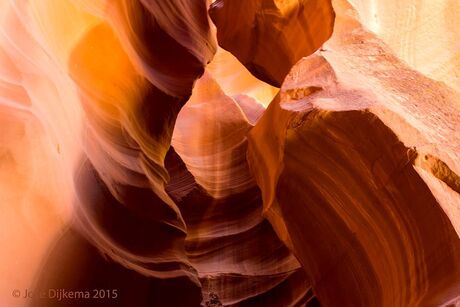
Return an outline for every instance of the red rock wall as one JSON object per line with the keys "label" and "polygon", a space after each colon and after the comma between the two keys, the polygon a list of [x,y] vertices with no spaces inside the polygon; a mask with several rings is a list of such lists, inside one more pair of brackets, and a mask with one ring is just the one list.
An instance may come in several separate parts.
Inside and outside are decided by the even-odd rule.
{"label": "red rock wall", "polygon": [[[0,244],[5,256],[0,263],[0,306],[13,306],[320,306],[456,306],[460,296],[460,134],[460,96],[456,82],[456,33],[452,23],[459,14],[456,3],[419,1],[299,0],[134,1],[34,0],[0,2],[0,182],[2,234]],[[47,290],[117,289],[119,295],[98,300],[16,299],[9,288]]]}

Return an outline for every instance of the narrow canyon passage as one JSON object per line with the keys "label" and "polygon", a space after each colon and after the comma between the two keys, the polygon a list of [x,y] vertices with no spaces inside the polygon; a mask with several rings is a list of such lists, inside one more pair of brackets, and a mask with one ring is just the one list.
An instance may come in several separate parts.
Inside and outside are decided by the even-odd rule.
{"label": "narrow canyon passage", "polygon": [[0,0],[0,196],[2,201],[0,211],[0,306],[161,306],[277,306],[389,306],[458,306],[460,302],[460,44],[460,6],[456,1],[310,0],[36,0],[18,1]]}

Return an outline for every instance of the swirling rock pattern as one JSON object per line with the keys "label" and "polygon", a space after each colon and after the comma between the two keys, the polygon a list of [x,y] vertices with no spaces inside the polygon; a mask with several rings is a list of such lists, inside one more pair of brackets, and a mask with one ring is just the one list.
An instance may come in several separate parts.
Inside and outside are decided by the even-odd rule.
{"label": "swirling rock pattern", "polygon": [[[431,1],[329,0],[168,0],[40,0],[14,1],[0,0],[0,177],[1,215],[0,306],[346,306],[456,306],[460,303],[460,95],[458,91],[458,32],[453,25],[460,15],[458,4],[448,0]],[[35,295],[23,300],[10,295],[14,287],[44,294],[50,289],[73,291],[107,289],[110,295],[100,299],[51,299]]]}
{"label": "swirling rock pattern", "polygon": [[208,72],[195,85],[193,95],[179,114],[173,136],[174,150],[170,151],[166,165],[172,178],[166,189],[178,205],[187,226],[186,251],[189,259],[198,272],[204,299],[216,295],[224,306],[245,306],[273,304],[287,306],[306,304],[313,296],[305,273],[296,259],[278,238],[269,223],[261,214],[262,206],[261,194],[251,174],[246,160],[247,142],[246,135],[255,120],[263,111],[263,107],[252,99],[246,102],[244,108],[235,100],[225,95]]}
{"label": "swirling rock pattern", "polygon": [[[458,139],[458,93],[413,71],[391,54],[382,42],[359,25],[351,7],[339,2],[335,6],[337,17],[333,37],[319,52],[298,62],[284,81],[280,94],[272,103],[250,134],[249,161],[264,195],[264,205],[274,225],[281,224],[279,228],[311,278],[318,300],[326,306],[433,306],[448,302],[458,295],[460,276],[460,249],[458,213],[459,196],[455,182],[459,172]],[[436,167],[428,167],[430,160],[435,161]],[[343,38],[346,33],[353,33],[352,37]]]}
{"label": "swirling rock pattern", "polygon": [[[69,60],[70,74],[78,85],[87,120],[86,151],[88,161],[83,163],[76,175],[76,184],[79,194],[79,204],[78,209],[81,227],[94,244],[124,265],[146,275],[160,277],[175,277],[186,274],[197,284],[195,273],[183,253],[183,242],[186,232],[183,220],[177,207],[164,190],[168,175],[163,165],[177,114],[188,98],[194,81],[204,72],[203,67],[213,54],[209,50],[212,43],[205,44],[203,36],[208,32],[206,26],[184,46],[172,37],[183,32],[191,32],[190,25],[183,23],[162,23],[165,14],[169,12],[177,13],[178,8],[173,9],[167,5],[154,2],[121,2],[107,9],[114,17],[113,22],[121,22],[121,28],[130,32],[120,34],[121,40],[107,23],[102,22],[87,32],[73,51]],[[197,1],[195,7],[190,7],[193,27],[207,24],[205,2]],[[135,52],[135,59],[141,62],[137,68],[132,63],[128,55]],[[156,48],[154,52],[146,52],[156,44],[161,44],[162,48]],[[148,234],[157,232],[157,237]],[[200,57],[195,55],[201,51]]]}

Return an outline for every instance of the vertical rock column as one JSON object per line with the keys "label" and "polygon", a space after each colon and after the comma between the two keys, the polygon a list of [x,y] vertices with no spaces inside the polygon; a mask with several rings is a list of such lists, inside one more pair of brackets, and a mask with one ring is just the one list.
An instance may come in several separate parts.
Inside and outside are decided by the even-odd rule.
{"label": "vertical rock column", "polygon": [[190,284],[184,284],[189,290],[200,286],[196,273],[185,255],[184,244],[186,229],[183,219],[177,207],[164,190],[169,177],[163,162],[169,147],[176,117],[183,104],[188,100],[195,80],[203,73],[205,65],[211,58],[216,48],[210,35],[205,1],[195,1],[191,4],[184,1],[115,1],[105,3],[105,19],[84,34],[74,49],[69,61],[70,74],[77,84],[85,113],[84,144],[85,156],[75,176],[78,193],[77,214],[78,229],[102,252],[121,264],[142,274],[160,279],[187,276]]}

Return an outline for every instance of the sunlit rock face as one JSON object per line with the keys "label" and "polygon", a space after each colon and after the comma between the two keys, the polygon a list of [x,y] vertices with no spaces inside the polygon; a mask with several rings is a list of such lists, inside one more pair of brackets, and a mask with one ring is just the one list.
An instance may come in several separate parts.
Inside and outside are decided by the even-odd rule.
{"label": "sunlit rock face", "polygon": [[[459,49],[460,33],[455,23],[460,17],[457,1],[303,0],[194,1],[176,0],[42,0],[14,1],[0,0],[0,251],[0,306],[457,306],[460,302],[460,139]],[[64,292],[85,292],[74,297],[61,297]],[[93,290],[106,290],[104,297],[95,298]]]}
{"label": "sunlit rock face", "polygon": [[363,29],[349,5],[337,2],[335,6],[337,16],[333,36],[319,52],[298,62],[285,79],[279,95],[271,104],[255,128],[250,132],[249,161],[264,196],[264,205],[274,225],[281,223],[292,248],[310,277],[319,301],[328,306],[438,306],[457,297],[460,283],[460,232],[458,216],[460,200],[458,187],[459,159],[459,96],[457,92],[412,70],[393,55],[375,35]]}
{"label": "sunlit rock face", "polygon": [[449,86],[458,91],[460,90],[460,46],[458,39],[460,32],[458,25],[458,14],[460,10],[460,1],[444,0],[433,1],[427,0],[411,0],[407,1],[389,0],[351,0],[350,3],[354,5],[359,13],[360,19],[364,26],[377,34],[392,50],[400,59],[407,63],[413,68],[433,79],[444,82]]}

